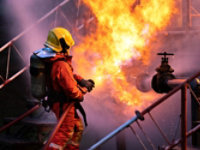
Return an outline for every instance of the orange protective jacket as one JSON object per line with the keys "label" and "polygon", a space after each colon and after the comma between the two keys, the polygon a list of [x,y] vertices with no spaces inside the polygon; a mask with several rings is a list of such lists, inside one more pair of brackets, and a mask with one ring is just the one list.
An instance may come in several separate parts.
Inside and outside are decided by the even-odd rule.
{"label": "orange protective jacket", "polygon": [[[58,93],[64,93],[66,98],[75,101],[79,102],[83,101],[83,97],[85,89],[83,89],[79,86],[77,82],[79,82],[83,79],[80,75],[73,74],[73,69],[71,65],[71,61],[72,57],[70,56],[58,55],[57,53],[56,57],[52,58],[47,61],[53,62],[51,67],[50,78],[50,83],[52,90],[57,92]],[[54,137],[52,141],[52,143],[56,144],[66,149],[70,149],[71,150],[75,149],[78,150],[83,130],[83,125],[81,120],[78,116],[75,109],[74,105],[69,111],[60,127]],[[68,108],[70,101],[65,102],[63,105],[58,101],[53,104],[52,109],[52,110],[55,114],[58,120],[61,116],[60,108],[61,110],[62,108],[63,112]]]}
{"label": "orange protective jacket", "polygon": [[80,101],[82,101],[83,97],[83,93],[82,92],[78,87],[77,81],[79,81],[83,79],[81,76],[73,74],[73,69],[71,65],[71,61],[72,57],[68,56],[68,57],[63,56],[65,57],[62,58],[66,60],[59,61],[62,57],[62,55],[56,55],[58,56],[54,58],[55,60],[55,61],[52,66],[51,73],[52,88],[57,92],[61,92],[63,91],[65,95],[71,99],[76,99]]}
{"label": "orange protective jacket", "polygon": [[[73,73],[73,69],[71,64],[72,56],[65,56],[61,54],[57,54],[56,57],[54,57],[47,61],[53,62],[52,65],[50,75],[51,88],[56,92],[59,93],[64,93],[66,97],[67,98],[79,102],[83,101],[83,96],[86,92],[87,91],[86,88],[83,88],[79,86],[77,82],[79,82],[83,79],[82,77],[78,75]],[[58,118],[59,114],[59,108],[54,108],[53,106],[53,110]],[[63,112],[65,109],[64,107]]]}

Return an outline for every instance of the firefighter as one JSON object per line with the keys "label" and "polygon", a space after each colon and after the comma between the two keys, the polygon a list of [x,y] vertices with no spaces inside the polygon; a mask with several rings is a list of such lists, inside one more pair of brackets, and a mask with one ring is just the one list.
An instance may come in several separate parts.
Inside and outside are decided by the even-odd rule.
{"label": "firefighter", "polygon": [[[74,106],[70,109],[66,117],[49,145],[48,150],[59,150],[63,149],[70,150],[78,150],[84,127],[82,121],[75,110],[79,109],[81,113],[82,112],[85,123],[86,122],[84,110],[80,104],[84,99],[84,95],[87,91],[90,92],[94,86],[94,82],[91,80],[85,80],[80,76],[73,73],[73,68],[71,62],[72,58],[69,54],[69,49],[74,45],[74,41],[69,31],[62,27],[58,27],[49,31],[47,39],[45,43],[45,47],[52,50],[53,52],[51,56],[55,56],[48,59],[52,64],[49,70],[48,89],[49,87],[49,100],[54,99],[51,107],[56,116],[58,120],[66,109],[67,109],[70,103],[76,102]],[[80,87],[86,87],[87,90],[83,90],[85,89]]]}

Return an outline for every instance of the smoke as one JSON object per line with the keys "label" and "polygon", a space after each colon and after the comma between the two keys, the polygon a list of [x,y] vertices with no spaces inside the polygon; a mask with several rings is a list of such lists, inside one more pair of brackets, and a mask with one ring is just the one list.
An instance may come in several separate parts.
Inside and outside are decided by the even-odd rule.
{"label": "smoke", "polygon": [[157,36],[159,45],[155,45],[152,58],[153,58],[148,70],[150,70],[151,74],[155,74],[156,73],[155,69],[160,66],[161,62],[161,57],[163,56],[158,56],[157,53],[160,52],[165,52],[172,53],[175,55],[173,56],[168,56],[169,60],[169,65],[174,69],[174,73],[173,74],[179,78],[188,77],[195,73],[199,71],[199,48],[200,32],[198,31],[190,31],[186,32],[183,30],[184,31],[176,32],[171,32],[167,35],[161,35]]}
{"label": "smoke", "polygon": [[[192,16],[194,13],[193,11],[195,11],[199,10],[200,2],[198,1],[192,1],[190,5],[194,9],[190,13],[190,20],[191,21],[187,22],[186,13],[187,12],[184,7],[182,8],[180,7],[182,3],[181,2],[177,2],[178,14],[176,14],[170,24],[171,24],[172,29],[168,29],[170,32],[166,34],[159,35],[156,40],[156,44],[154,44],[154,51],[153,55],[154,59],[152,62],[151,66],[155,68],[159,66],[160,56],[156,56],[157,51],[158,52],[163,52],[165,51],[170,53],[174,53],[174,56],[169,56],[169,63],[174,70],[175,70],[174,74],[178,76],[190,76],[196,72],[200,70],[199,67],[199,46],[200,34],[199,30],[200,18]],[[188,27],[186,26],[189,25]]]}
{"label": "smoke", "polygon": [[199,65],[199,48],[200,32],[192,32],[190,33],[186,33],[179,41],[174,44],[175,49],[176,49],[174,58],[172,60],[172,66],[174,66],[175,72],[175,74],[189,77],[190,76],[200,70],[198,63]]}
{"label": "smoke", "polygon": [[[5,7],[9,8],[7,11],[7,17],[12,19],[11,20],[13,21],[10,21],[12,24],[10,28],[10,36],[13,37],[20,34],[21,32],[26,30],[36,23],[37,20],[39,19],[52,9],[60,1],[54,2],[51,0],[42,1],[38,0],[19,0],[17,1],[9,0],[5,2]],[[37,25],[33,27],[29,30],[15,42],[14,43],[20,51],[25,59],[27,64],[29,62],[29,58],[32,52],[38,49],[43,47],[43,44],[47,36],[48,32],[48,31],[51,27],[53,20],[50,23],[49,19],[46,19]],[[48,17],[52,20],[52,16]],[[53,18],[55,15],[54,13]]]}

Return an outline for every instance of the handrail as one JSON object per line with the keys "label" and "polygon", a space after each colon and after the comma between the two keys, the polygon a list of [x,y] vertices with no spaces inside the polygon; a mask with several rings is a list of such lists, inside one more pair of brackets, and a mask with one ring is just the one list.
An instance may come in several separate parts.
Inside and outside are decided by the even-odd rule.
{"label": "handrail", "polygon": [[100,140],[89,148],[88,150],[94,150],[95,149],[110,139],[124,129],[137,120],[138,118],[139,117],[135,116],[134,117],[125,123],[120,126],[116,129]]}
{"label": "handrail", "polygon": [[109,134],[103,138],[95,144],[88,149],[89,150],[93,150],[95,149],[107,141],[120,132],[127,127],[131,126],[129,125],[136,121],[138,120],[136,119],[144,120],[144,119],[139,112],[140,111],[135,111],[136,115],[137,116],[135,116],[120,126],[115,130],[113,131]]}
{"label": "handrail", "polygon": [[30,114],[36,110],[40,107],[40,104],[38,104],[36,105],[26,112],[14,120],[12,121],[0,128],[0,133],[13,125],[23,119]]}
{"label": "handrail", "polygon": [[[148,113],[157,106],[166,100],[175,93],[181,89],[183,90],[181,91],[184,91],[186,87],[185,85],[190,82],[197,77],[200,76],[200,72],[197,73],[190,77],[182,83],[173,89],[167,94],[160,98],[148,107],[141,112],[140,114],[142,117],[147,113]],[[88,150],[93,150],[95,149],[110,139],[121,131],[125,129],[125,128],[130,126],[130,125],[136,121],[137,121],[138,117],[136,116],[134,117],[133,117],[132,121],[128,121],[116,129],[100,140],[89,148]],[[186,128],[184,127],[183,127],[184,129]],[[184,117],[183,119],[185,119]],[[184,106],[185,108],[185,105]]]}

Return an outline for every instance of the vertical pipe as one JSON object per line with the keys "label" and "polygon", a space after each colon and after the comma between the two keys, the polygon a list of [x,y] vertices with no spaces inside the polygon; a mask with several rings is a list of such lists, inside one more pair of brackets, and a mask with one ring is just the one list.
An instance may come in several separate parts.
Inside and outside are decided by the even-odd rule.
{"label": "vertical pipe", "polygon": [[181,92],[181,139],[182,137],[181,148],[182,150],[186,150],[187,148],[187,135],[186,137],[187,129],[187,84],[186,84],[182,87]]}
{"label": "vertical pipe", "polygon": [[190,0],[186,0],[186,20],[187,24],[186,29],[188,30],[191,26],[191,20],[190,7]]}
{"label": "vertical pipe", "polygon": [[191,18],[190,11],[190,0],[182,0],[182,17],[183,29],[186,31],[188,31],[191,25],[191,21],[190,16]]}
{"label": "vertical pipe", "polygon": [[113,131],[103,138],[89,148],[87,149],[90,150],[94,150],[100,146],[104,143],[106,142],[114,136],[126,128],[130,126],[129,125],[136,121],[138,119],[137,116],[134,116],[134,117],[123,124]]}

